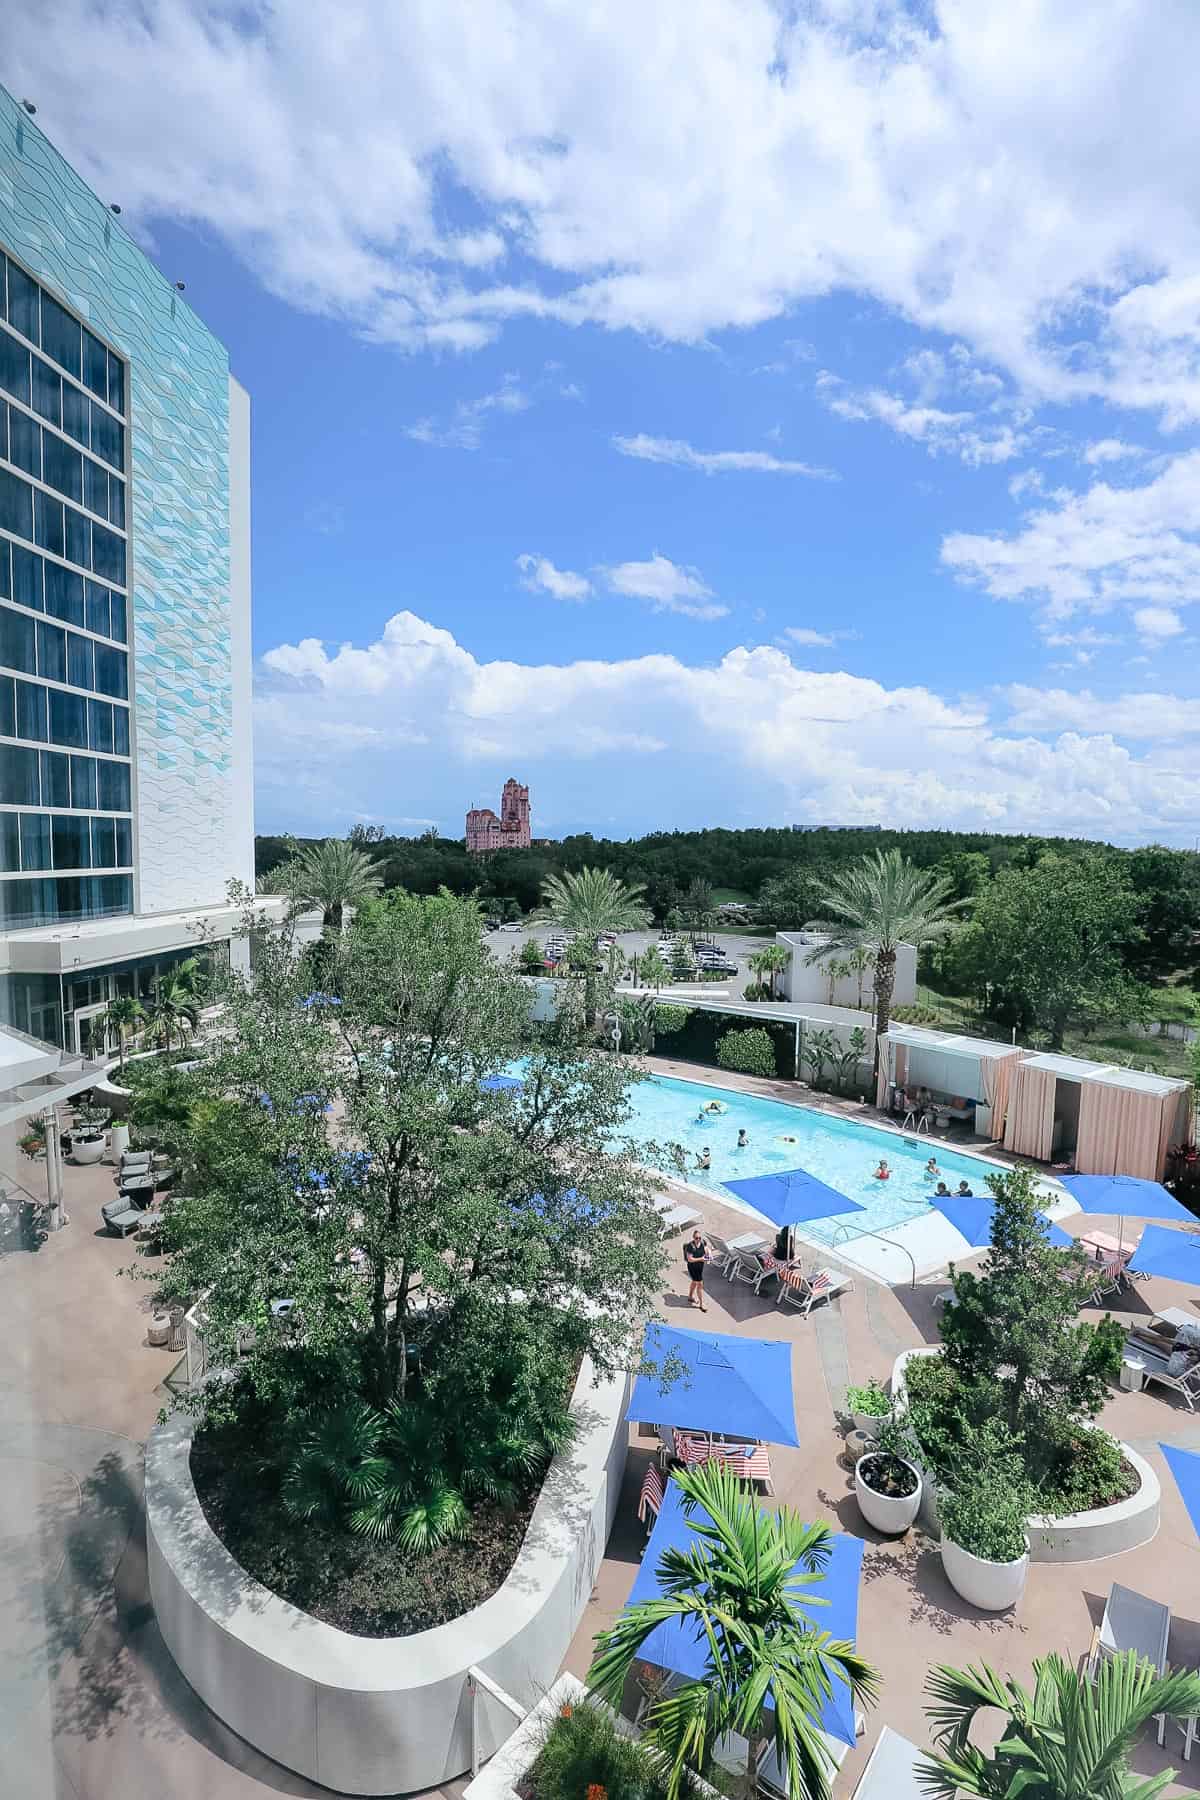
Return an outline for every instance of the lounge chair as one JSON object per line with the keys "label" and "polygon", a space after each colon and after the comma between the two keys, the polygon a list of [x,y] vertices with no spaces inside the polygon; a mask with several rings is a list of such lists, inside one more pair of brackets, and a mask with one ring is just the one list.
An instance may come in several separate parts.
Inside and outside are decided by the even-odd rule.
{"label": "lounge chair", "polygon": [[[1133,1651],[1148,1661],[1159,1675],[1165,1673],[1167,1646],[1171,1615],[1170,1607],[1114,1582],[1110,1590],[1101,1624],[1095,1628],[1087,1657],[1086,1672],[1091,1679],[1104,1658]],[[1165,1713],[1157,1716],[1159,1745],[1164,1743],[1166,1719]]]}
{"label": "lounge chair", "polygon": [[1143,1364],[1145,1382],[1156,1382],[1180,1395],[1190,1411],[1195,1412],[1200,1401],[1200,1364],[1195,1364],[1177,1373],[1171,1373],[1169,1366],[1171,1350],[1160,1343],[1153,1343],[1140,1333],[1134,1333],[1126,1340],[1125,1355],[1134,1357]]}
{"label": "lounge chair", "polygon": [[781,1281],[777,1304],[786,1303],[795,1306],[806,1316],[820,1303],[830,1301],[837,1295],[852,1289],[854,1283],[849,1275],[826,1268],[815,1271],[811,1276]]}
{"label": "lounge chair", "polygon": [[923,1800],[925,1790],[918,1784],[917,1775],[918,1759],[922,1752],[906,1738],[885,1724],[854,1792],[853,1800]]}
{"label": "lounge chair", "polygon": [[764,1282],[773,1274],[772,1270],[764,1266],[756,1254],[748,1251],[739,1250],[731,1253],[731,1259],[725,1270],[731,1280],[751,1285],[756,1295],[760,1294]]}
{"label": "lounge chair", "polygon": [[143,1210],[132,1206],[124,1199],[101,1204],[101,1212],[106,1230],[122,1237],[138,1230],[143,1223],[144,1215]]}
{"label": "lounge chair", "polygon": [[697,1209],[681,1204],[659,1209],[661,1236],[666,1237],[700,1221],[701,1215]]}
{"label": "lounge chair", "polygon": [[710,1231],[706,1235],[711,1254],[710,1264],[723,1274],[728,1274],[730,1265],[736,1254],[724,1239]]}

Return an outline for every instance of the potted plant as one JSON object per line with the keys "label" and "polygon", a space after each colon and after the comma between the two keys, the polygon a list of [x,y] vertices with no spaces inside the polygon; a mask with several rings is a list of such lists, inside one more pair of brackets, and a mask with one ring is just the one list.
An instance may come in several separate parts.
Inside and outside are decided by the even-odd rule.
{"label": "potted plant", "polygon": [[998,1612],[1014,1607],[1023,1592],[1029,1560],[1027,1525],[1030,1498],[1021,1485],[998,1476],[986,1466],[952,1492],[944,1491],[939,1495],[942,1563],[948,1579],[958,1595],[981,1610]]}
{"label": "potted plant", "polygon": [[913,1449],[906,1426],[890,1409],[886,1416],[875,1421],[874,1444],[856,1463],[854,1478],[856,1496],[860,1510],[867,1523],[885,1535],[900,1535],[910,1528],[919,1513],[922,1494],[922,1476],[908,1453]]}
{"label": "potted plant", "polygon": [[876,1378],[872,1377],[865,1386],[850,1386],[846,1395],[846,1407],[853,1419],[854,1429],[866,1437],[873,1438],[881,1420],[891,1413],[891,1403],[888,1396]]}
{"label": "potted plant", "polygon": [[71,1152],[72,1160],[78,1164],[90,1164],[99,1162],[103,1156],[105,1145],[105,1130],[109,1117],[104,1110],[85,1106],[77,1108],[70,1132]]}
{"label": "potted plant", "polygon": [[30,1160],[35,1160],[45,1155],[46,1145],[46,1122],[44,1116],[29,1121],[26,1128],[18,1140],[18,1146],[22,1154]]}

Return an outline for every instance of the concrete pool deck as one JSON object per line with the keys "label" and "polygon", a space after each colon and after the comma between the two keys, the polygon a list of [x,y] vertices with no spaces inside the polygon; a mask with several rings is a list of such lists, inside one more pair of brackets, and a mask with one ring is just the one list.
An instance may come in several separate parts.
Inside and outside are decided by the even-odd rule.
{"label": "concrete pool deck", "polygon": [[[949,1261],[961,1262],[977,1253],[938,1210],[931,1208],[899,1223],[869,1231],[856,1230],[852,1218],[833,1243],[798,1224],[794,1235],[813,1259],[834,1258],[857,1274],[888,1285],[910,1285],[945,1271]],[[793,1081],[763,1079],[649,1055],[637,1060],[650,1074],[748,1095],[849,1122],[912,1144],[918,1139],[866,1102],[825,1094]],[[927,1138],[932,1153],[941,1145],[980,1164],[980,1180],[1018,1165],[1035,1168],[1046,1199],[1045,1211],[1057,1223],[1064,1223],[1080,1209],[1050,1173],[1038,1166],[975,1140],[966,1142],[940,1134]],[[722,1186],[721,1193],[685,1179],[671,1182],[696,1202],[715,1202],[760,1224],[762,1215]]]}

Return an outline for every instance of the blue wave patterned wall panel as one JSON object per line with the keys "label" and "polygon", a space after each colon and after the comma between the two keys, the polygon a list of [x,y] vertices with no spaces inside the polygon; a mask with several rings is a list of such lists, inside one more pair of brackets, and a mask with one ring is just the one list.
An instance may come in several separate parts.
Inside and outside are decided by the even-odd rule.
{"label": "blue wave patterned wall panel", "polygon": [[229,376],[227,352],[116,222],[111,213],[36,129],[7,92],[0,88],[0,240],[130,359],[132,622],[137,784],[139,911],[175,910],[220,899],[230,873],[231,823],[251,797],[234,791],[229,538]]}

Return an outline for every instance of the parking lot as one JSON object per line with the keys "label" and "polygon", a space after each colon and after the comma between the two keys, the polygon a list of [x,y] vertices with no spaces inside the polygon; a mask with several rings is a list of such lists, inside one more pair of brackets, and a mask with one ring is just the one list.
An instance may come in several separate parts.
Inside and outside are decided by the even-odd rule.
{"label": "parking lot", "polygon": [[[726,976],[718,985],[740,999],[744,984],[753,979],[747,960],[773,938],[749,936],[736,930],[717,928],[696,934],[703,940],[716,944],[737,967],[737,976]],[[485,941],[500,959],[517,951],[531,937],[544,946],[551,937],[562,934],[560,928],[549,924],[536,924],[486,933]],[[639,956],[648,948],[659,943],[660,932],[656,929],[618,933],[618,942],[626,961],[635,953]]]}

